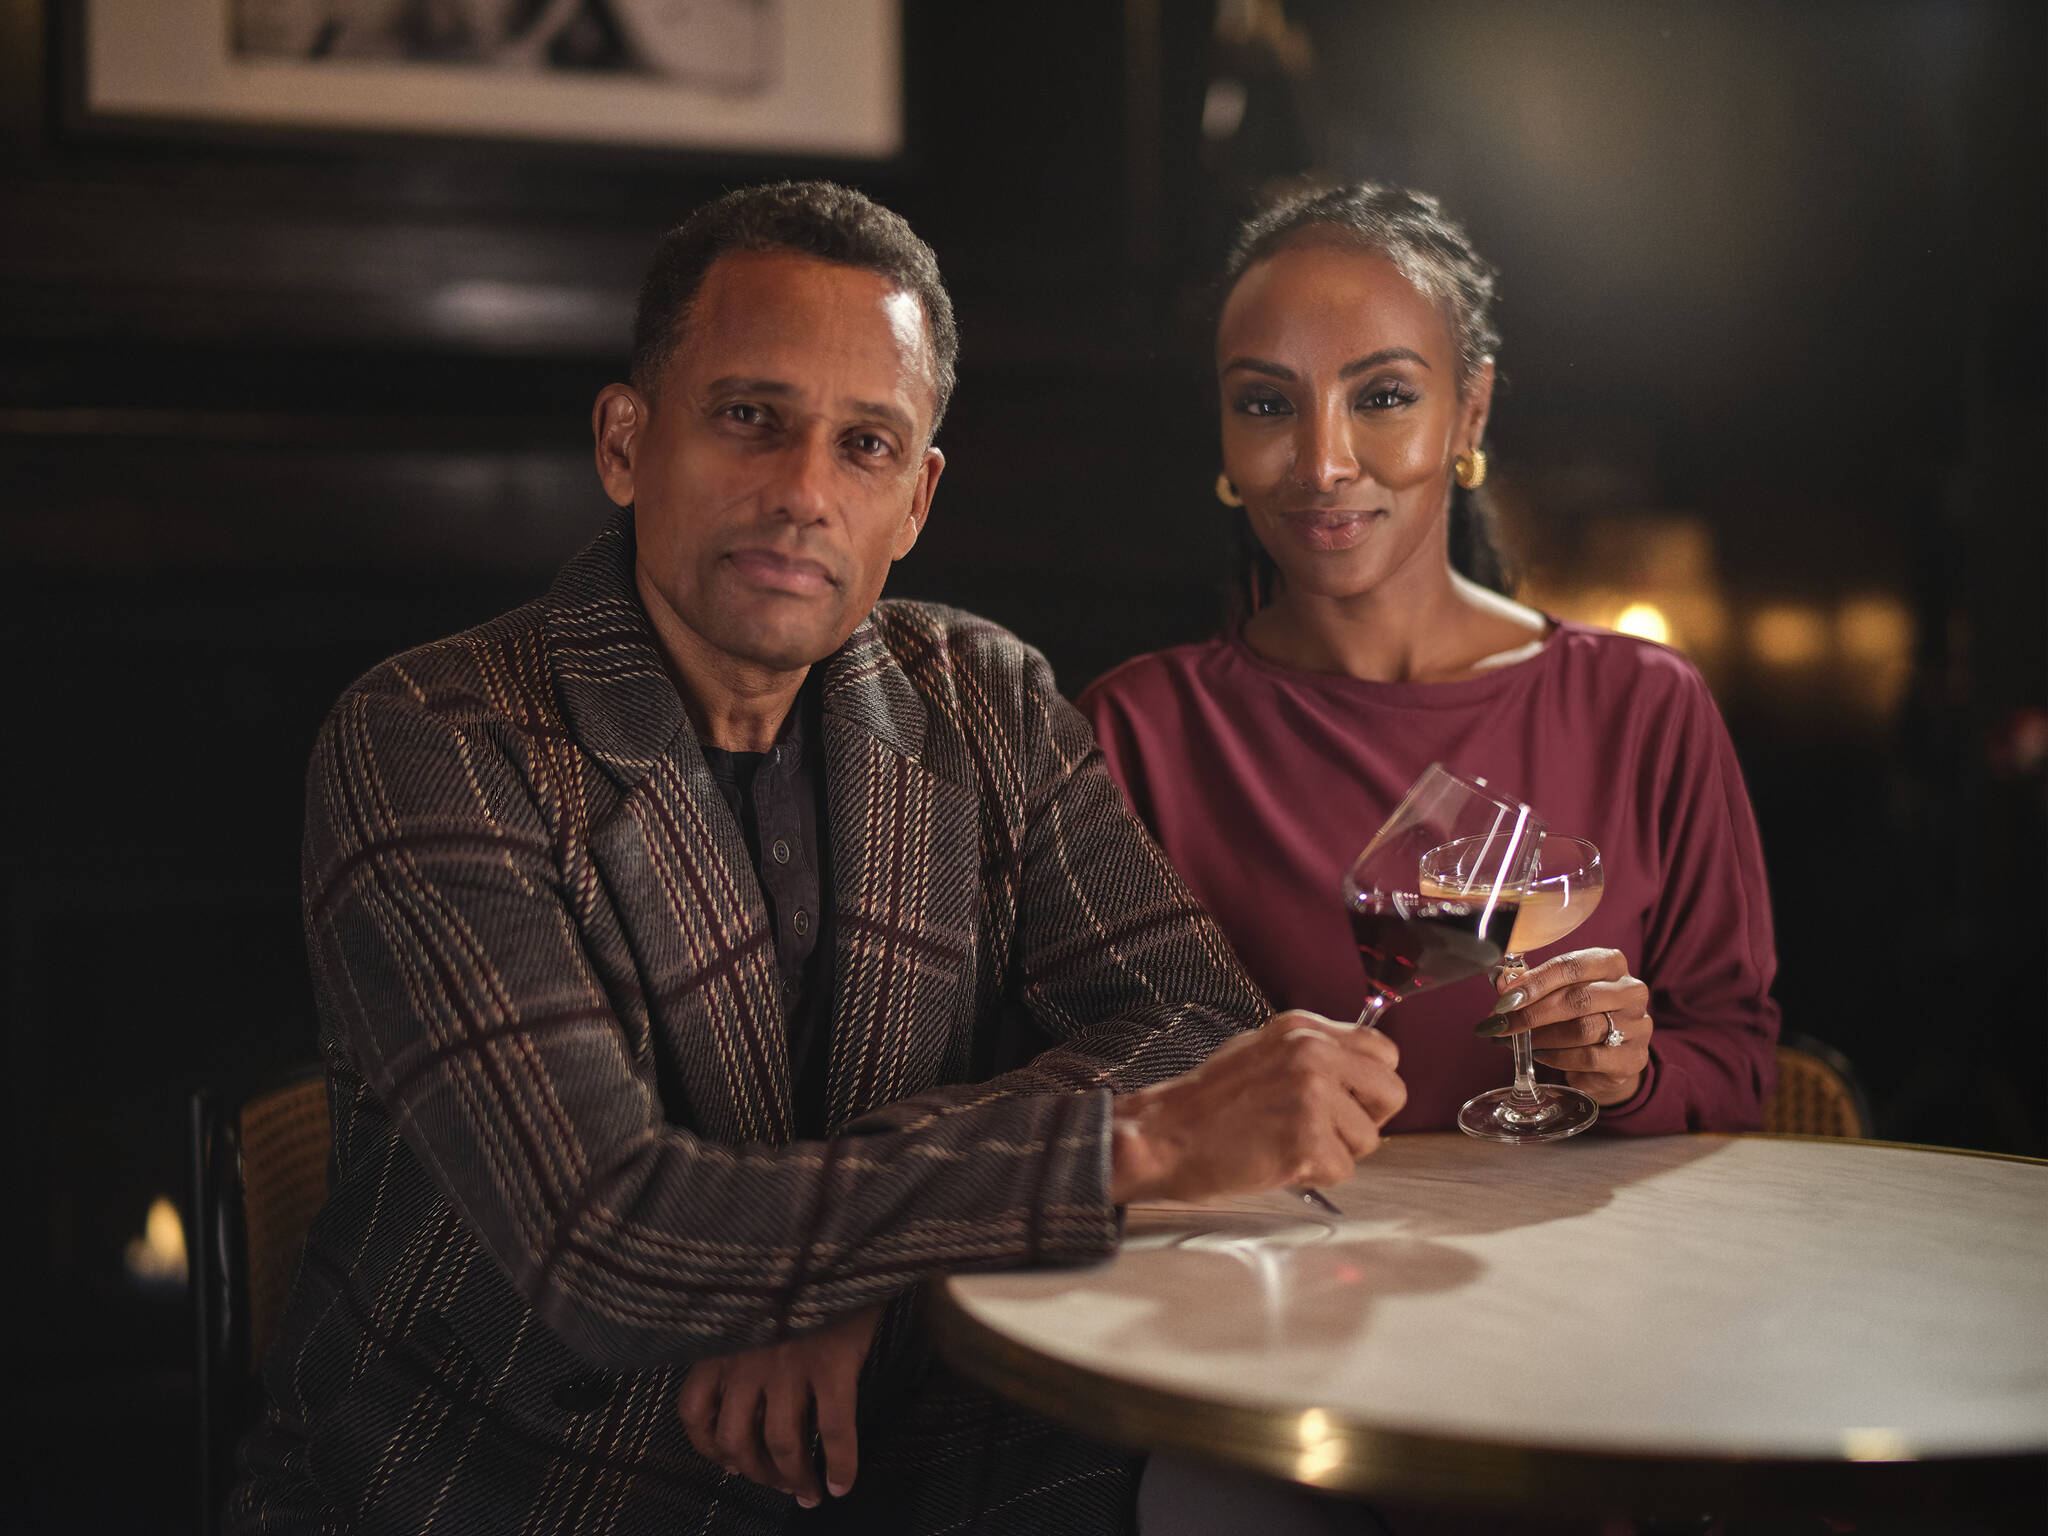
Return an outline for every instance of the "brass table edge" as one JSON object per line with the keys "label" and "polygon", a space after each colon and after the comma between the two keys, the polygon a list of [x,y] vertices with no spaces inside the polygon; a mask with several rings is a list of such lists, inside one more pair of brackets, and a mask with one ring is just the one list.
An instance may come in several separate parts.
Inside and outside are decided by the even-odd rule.
{"label": "brass table edge", "polygon": [[1854,1138],[1785,1132],[1753,1131],[1748,1132],[1719,1133],[1736,1139],[1775,1140],[1912,1151],[1962,1157],[2012,1162],[2039,1167],[2048,1167],[2048,1159],[2019,1154],[1978,1149],[1867,1138]]}
{"label": "brass table edge", "polygon": [[1458,1505],[1640,1514],[1803,1510],[1841,1515],[1874,1508],[2004,1509],[2029,1506],[2048,1482],[2048,1451],[1902,1460],[1714,1457],[1562,1450],[1381,1428],[1334,1411],[1218,1403],[1174,1390],[1111,1377],[1023,1345],[968,1314],[942,1280],[933,1290],[928,1323],[942,1358],[963,1376],[1015,1404],[1097,1438],[1137,1449],[1181,1451],[1264,1475],[1345,1494]]}

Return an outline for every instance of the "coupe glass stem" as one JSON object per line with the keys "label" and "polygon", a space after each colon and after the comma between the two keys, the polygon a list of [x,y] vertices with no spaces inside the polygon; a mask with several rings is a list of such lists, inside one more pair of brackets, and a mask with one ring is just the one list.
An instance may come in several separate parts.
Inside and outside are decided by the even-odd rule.
{"label": "coupe glass stem", "polygon": [[[1509,1102],[1516,1110],[1529,1111],[1539,1108],[1543,1102],[1535,1084],[1533,1050],[1529,1031],[1523,1031],[1510,1036],[1513,1054],[1514,1084]],[[1503,956],[1498,975],[1501,979],[1513,981],[1526,974],[1528,968],[1523,957],[1519,955]]]}

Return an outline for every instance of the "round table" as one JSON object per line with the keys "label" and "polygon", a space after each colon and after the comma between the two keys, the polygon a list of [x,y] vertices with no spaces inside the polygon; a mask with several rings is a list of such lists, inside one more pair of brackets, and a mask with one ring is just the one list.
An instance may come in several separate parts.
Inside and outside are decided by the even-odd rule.
{"label": "round table", "polygon": [[1536,1147],[1500,1146],[1452,1134],[1394,1137],[1329,1195],[1345,1216],[1319,1215],[1291,1196],[1131,1208],[1122,1252],[1100,1267],[950,1277],[939,1290],[932,1320],[941,1351],[962,1373],[1040,1413],[1120,1443],[1188,1452],[1321,1487],[1412,1501],[1614,1511],[2026,1506],[2048,1477],[2048,1163],[1886,1144],[1769,1136],[1593,1137]]}

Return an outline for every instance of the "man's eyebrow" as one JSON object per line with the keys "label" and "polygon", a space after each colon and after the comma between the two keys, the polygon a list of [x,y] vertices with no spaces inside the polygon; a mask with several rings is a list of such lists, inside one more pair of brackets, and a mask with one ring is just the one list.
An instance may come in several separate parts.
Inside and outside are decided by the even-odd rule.
{"label": "man's eyebrow", "polygon": [[898,407],[890,403],[853,400],[844,403],[850,414],[874,418],[884,424],[892,427],[907,437],[915,436],[919,429],[913,419]]}
{"label": "man's eyebrow", "polygon": [[[1431,370],[1429,362],[1418,353],[1406,347],[1390,347],[1379,350],[1348,362],[1339,369],[1339,378],[1346,378],[1391,361],[1410,361]],[[1229,360],[1224,366],[1223,372],[1249,371],[1289,382],[1298,381],[1298,374],[1283,365],[1256,357],[1240,356]]]}
{"label": "man's eyebrow", "polygon": [[707,388],[706,393],[712,395],[732,393],[761,394],[782,397],[787,397],[796,394],[796,386],[787,382],[747,376],[727,376],[714,380]]}

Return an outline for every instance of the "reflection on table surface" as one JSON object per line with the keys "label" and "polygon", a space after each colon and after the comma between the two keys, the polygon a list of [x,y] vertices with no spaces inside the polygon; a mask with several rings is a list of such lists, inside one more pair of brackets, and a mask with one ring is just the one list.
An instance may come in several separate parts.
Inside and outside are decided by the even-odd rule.
{"label": "reflection on table surface", "polygon": [[1319,1215],[1285,1194],[1200,1207],[1133,1208],[1122,1255],[1093,1269],[955,1277],[940,1304],[941,1341],[963,1369],[1047,1412],[1090,1393],[1082,1427],[1141,1443],[1175,1444],[1336,1487],[1424,1489],[1397,1469],[1390,1481],[1360,1461],[1455,1452],[1468,1476],[1489,1457],[1529,1477],[1530,1452],[1591,1478],[1598,1462],[1695,1463],[1703,1478],[1732,1462],[1848,1465],[2048,1454],[2048,1166],[1876,1144],[1755,1137],[1593,1138],[1530,1149],[1447,1136],[1396,1137],[1331,1194],[1346,1216]]}

